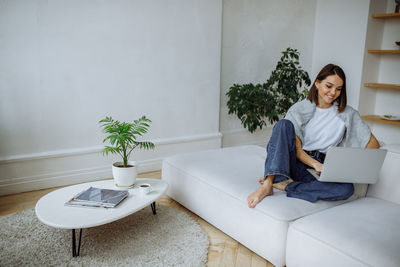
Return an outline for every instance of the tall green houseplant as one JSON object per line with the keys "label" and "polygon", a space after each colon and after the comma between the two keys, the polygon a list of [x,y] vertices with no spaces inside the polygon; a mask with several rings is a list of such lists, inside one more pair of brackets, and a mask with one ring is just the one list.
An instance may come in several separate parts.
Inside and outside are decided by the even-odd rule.
{"label": "tall green houseplant", "polygon": [[150,127],[151,120],[143,116],[137,120],[134,120],[132,123],[122,122],[115,120],[111,117],[107,117],[99,121],[99,122],[103,128],[103,131],[109,135],[103,140],[103,143],[108,142],[112,145],[110,146],[106,146],[103,150],[103,154],[118,154],[122,157],[123,165],[122,167],[128,167],[128,161],[131,154],[134,149],[138,147],[144,149],[154,149],[155,145],[151,142],[147,142],[137,141],[136,138],[143,135],[148,132],[148,128]]}
{"label": "tall green houseplant", "polygon": [[311,83],[308,73],[301,68],[299,61],[299,52],[295,49],[288,48],[282,52],[282,55],[278,62],[276,68],[266,82],[262,84],[255,84],[250,83],[241,85],[235,84],[231,87],[227,93],[228,99],[227,103],[229,114],[236,114],[241,121],[244,127],[252,133],[258,128],[262,129],[266,125],[265,118],[271,123],[278,121],[287,111],[293,104],[306,97],[308,93],[307,88]]}

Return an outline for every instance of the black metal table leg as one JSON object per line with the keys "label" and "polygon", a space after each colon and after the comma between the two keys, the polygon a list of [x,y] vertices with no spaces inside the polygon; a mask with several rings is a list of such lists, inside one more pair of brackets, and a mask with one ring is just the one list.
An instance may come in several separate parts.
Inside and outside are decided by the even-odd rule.
{"label": "black metal table leg", "polygon": [[154,203],[151,203],[151,207],[152,209],[153,215],[156,215],[156,202],[152,202]]}
{"label": "black metal table leg", "polygon": [[75,257],[79,256],[80,252],[81,242],[82,233],[82,229],[80,229],[78,245],[78,247],[76,247],[76,236],[75,229],[72,229],[72,256]]}
{"label": "black metal table leg", "polygon": [[76,240],[75,233],[75,229],[72,229],[72,256],[75,257],[76,257]]}

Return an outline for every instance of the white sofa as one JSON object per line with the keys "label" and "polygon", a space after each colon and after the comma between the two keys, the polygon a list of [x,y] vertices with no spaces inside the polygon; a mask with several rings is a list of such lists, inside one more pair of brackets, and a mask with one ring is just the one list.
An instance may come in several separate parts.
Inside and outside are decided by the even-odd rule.
{"label": "white sofa", "polygon": [[367,265],[378,266],[400,266],[400,230],[394,227],[400,225],[400,146],[391,147],[381,172],[381,176],[378,183],[369,187],[367,192],[367,185],[356,185],[355,193],[349,200],[336,202],[320,201],[314,203],[287,197],[285,193],[274,190],[274,195],[266,198],[253,209],[247,207],[247,196],[259,187],[258,178],[263,176],[266,152],[264,148],[257,146],[242,146],[182,154],[166,158],[163,162],[162,179],[169,183],[168,195],[221,230],[269,261],[277,266],[363,266]]}

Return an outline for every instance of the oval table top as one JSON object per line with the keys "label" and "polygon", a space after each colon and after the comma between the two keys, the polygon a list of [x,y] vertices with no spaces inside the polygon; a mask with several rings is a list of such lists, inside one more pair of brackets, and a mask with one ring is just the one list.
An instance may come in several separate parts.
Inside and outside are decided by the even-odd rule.
{"label": "oval table top", "polygon": [[[128,190],[130,195],[114,208],[98,208],[76,207],[67,206],[64,204],[79,193],[89,188],[90,186],[99,188],[121,190],[121,188],[116,187],[113,180],[105,180],[74,185],[62,188],[49,193],[42,197],[37,203],[35,209],[36,215],[41,222],[52,227],[64,229],[74,229],[87,228],[101,225],[121,219],[149,205],[157,200],[160,196],[166,192],[168,185],[166,182],[158,179],[144,178],[137,178],[134,187]],[[142,183],[148,183],[152,186],[152,191],[145,195],[140,195],[138,185]]]}

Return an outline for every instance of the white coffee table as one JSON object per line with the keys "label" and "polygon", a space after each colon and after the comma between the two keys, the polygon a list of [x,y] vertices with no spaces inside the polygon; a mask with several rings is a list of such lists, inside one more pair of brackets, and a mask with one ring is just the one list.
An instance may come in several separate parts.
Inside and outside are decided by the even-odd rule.
{"label": "white coffee table", "polygon": [[[130,195],[115,208],[96,208],[74,207],[66,206],[63,204],[79,193],[91,186],[100,188],[111,189],[122,189],[115,186],[113,180],[106,180],[74,185],[62,188],[49,193],[42,197],[37,203],[35,209],[36,215],[41,222],[52,227],[64,229],[72,229],[72,253],[73,257],[79,256],[82,232],[82,229],[106,224],[120,219],[132,214],[150,204],[154,215],[156,212],[155,202],[161,195],[165,193],[168,187],[167,183],[159,179],[143,178],[137,178],[135,186],[128,190]],[[138,185],[142,183],[147,183],[151,184],[153,190],[149,193],[145,195],[140,194]],[[75,229],[80,229],[78,247],[76,247],[76,240]]]}

